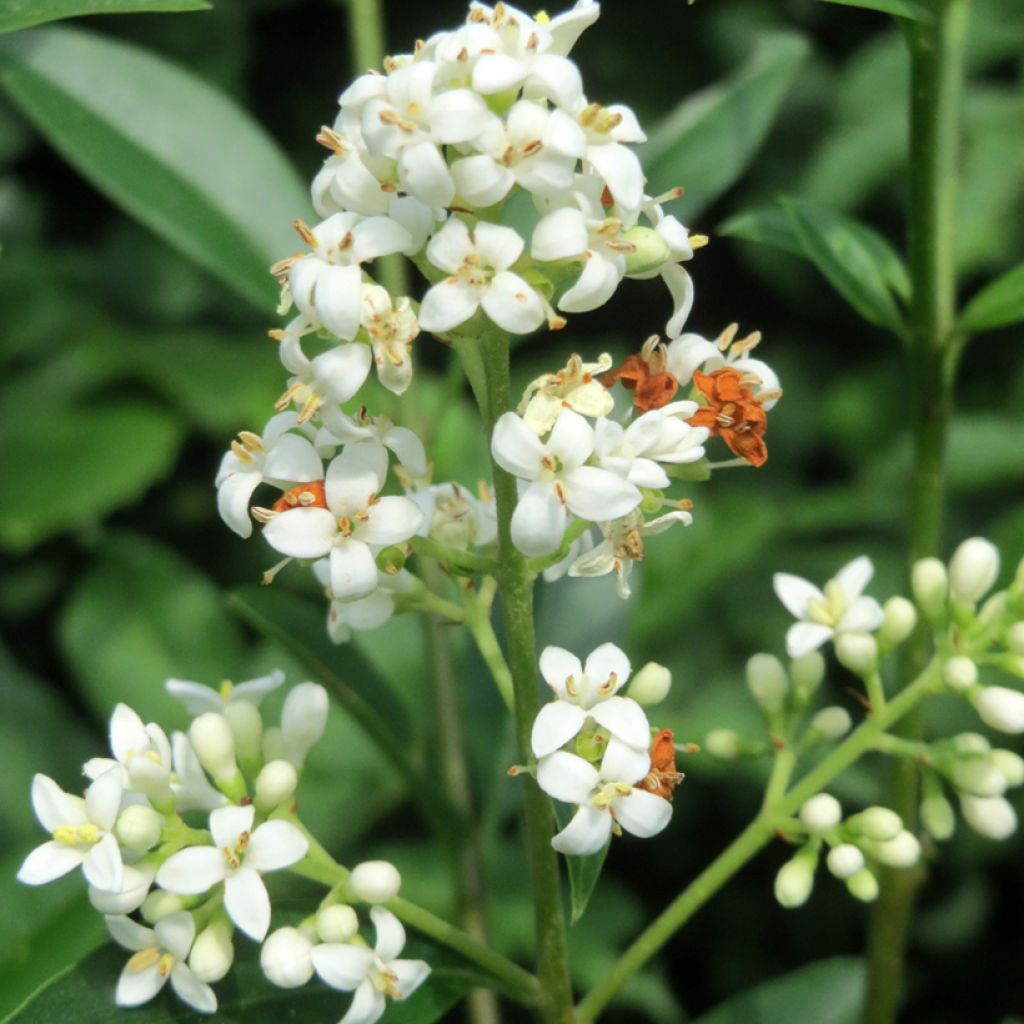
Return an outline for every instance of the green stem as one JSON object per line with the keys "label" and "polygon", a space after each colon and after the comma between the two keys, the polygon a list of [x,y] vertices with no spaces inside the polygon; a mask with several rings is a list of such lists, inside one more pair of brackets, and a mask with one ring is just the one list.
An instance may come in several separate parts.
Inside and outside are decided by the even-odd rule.
{"label": "green stem", "polygon": [[469,575],[494,573],[496,560],[491,556],[450,548],[428,537],[414,537],[410,539],[409,544],[417,555],[426,556],[444,564],[450,568]]}
{"label": "green stem", "polygon": [[[606,975],[587,995],[577,1009],[577,1024],[589,1024],[594,1021],[628,979],[648,961],[726,882],[772,840],[779,820],[791,817],[807,799],[821,791],[839,774],[876,745],[878,737],[915,707],[941,681],[941,662],[935,659],[918,678],[888,703],[882,712],[869,718],[782,797],[765,805],[760,813],[728,847],[670,903],[660,915],[643,931]],[[776,761],[776,773],[785,771]]]}
{"label": "green stem", "polygon": [[[573,994],[568,972],[565,921],[557,856],[551,847],[554,819],[550,802],[531,776],[524,776],[522,781],[528,852],[534,902],[538,973],[542,989],[539,1017],[545,1024],[570,1024],[573,1020]],[[524,558],[511,541],[511,521],[518,499],[515,479],[492,460],[498,527],[498,567],[496,575],[501,592],[508,661],[514,688],[515,728],[520,757],[524,763],[531,757],[530,732],[539,707],[533,612],[533,577]],[[510,407],[509,339],[503,332],[492,331],[478,341],[485,371],[486,401],[481,406],[488,438],[491,434],[497,417]]]}
{"label": "green stem", "polygon": [[464,591],[465,623],[480,654],[488,668],[503,701],[510,711],[514,710],[514,685],[511,672],[505,659],[492,624],[490,604],[486,602],[474,591]]}
{"label": "green stem", "polygon": [[[910,131],[909,262],[912,286],[910,351],[914,461],[911,484],[909,557],[912,562],[938,552],[943,508],[945,443],[950,410],[954,360],[948,358],[956,311],[955,210],[964,47],[969,0],[929,0],[932,19],[906,23],[911,69]],[[872,910],[867,947],[868,980],[862,1019],[865,1024],[891,1024],[896,1018],[901,996],[905,947],[921,872],[883,870],[879,897]],[[888,802],[911,830],[916,827],[919,779],[914,762],[902,760],[893,766]],[[922,628],[907,648],[902,678],[910,679],[927,657],[928,633]],[[921,726],[915,714],[898,730],[906,739],[920,738]]]}

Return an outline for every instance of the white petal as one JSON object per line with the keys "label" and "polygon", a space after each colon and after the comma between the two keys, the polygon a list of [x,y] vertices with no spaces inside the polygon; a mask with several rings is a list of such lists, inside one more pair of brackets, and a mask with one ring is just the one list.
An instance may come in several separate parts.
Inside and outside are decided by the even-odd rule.
{"label": "white petal", "polygon": [[330,462],[325,479],[326,501],[333,515],[355,517],[362,513],[367,507],[372,498],[380,489],[387,472],[388,459],[386,450],[375,437],[365,441],[347,445],[342,452]]}
{"label": "white petal", "polygon": [[506,471],[520,478],[531,480],[536,478],[541,472],[542,460],[546,454],[545,447],[519,416],[512,412],[504,412],[494,426],[491,444],[491,452],[496,462]]}
{"label": "white petal", "polygon": [[360,539],[370,544],[385,546],[398,543],[415,535],[423,519],[423,514],[417,505],[407,497],[397,496],[387,496],[380,499],[366,510],[367,519],[357,525],[357,534]]}
{"label": "white petal", "polygon": [[140,868],[124,864],[123,871],[123,882],[121,890],[116,893],[104,892],[94,887],[89,887],[88,894],[90,902],[94,909],[105,915],[127,915],[139,908],[148,895],[155,875],[155,868],[145,865]]}
{"label": "white petal", "polygon": [[473,237],[476,250],[484,263],[498,271],[505,271],[520,257],[524,248],[524,242],[518,232],[508,227],[480,221],[473,230]]}
{"label": "white petal", "polygon": [[555,646],[546,646],[540,655],[539,666],[541,674],[547,683],[561,700],[572,700],[567,687],[567,681],[572,679],[578,695],[584,669],[577,656],[566,650]]}
{"label": "white petal", "polygon": [[309,842],[295,826],[285,821],[272,820],[263,823],[253,832],[245,856],[245,865],[261,872],[277,870],[291,865],[302,859],[308,852]]}
{"label": "white petal", "polygon": [[579,70],[573,62],[555,54],[544,54],[533,61],[525,94],[531,98],[546,97],[552,99],[557,106],[566,109],[575,109],[580,103],[582,96],[582,82]]}
{"label": "white petal", "polygon": [[324,261],[315,256],[306,256],[295,261],[290,269],[288,281],[290,291],[296,306],[305,316],[314,321],[318,320],[313,298],[315,288],[320,276],[328,266]]}
{"label": "white petal", "polygon": [[118,703],[112,713],[109,729],[111,749],[116,759],[123,763],[135,752],[144,751],[148,746],[148,738],[143,721],[135,711],[123,703]]}
{"label": "white petal", "polygon": [[563,854],[585,856],[598,852],[609,840],[612,828],[612,816],[605,810],[600,810],[590,805],[580,807],[568,825],[552,839],[552,847]]}
{"label": "white petal", "polygon": [[139,924],[127,916],[121,915],[109,915],[104,918],[109,932],[114,941],[124,948],[135,952],[151,947],[158,947],[160,943],[154,930]]}
{"label": "white petal", "polygon": [[425,142],[403,147],[398,159],[399,180],[404,191],[433,208],[449,206],[454,198],[455,186],[447,165],[437,148],[432,142]]}
{"label": "white petal", "polygon": [[316,313],[323,326],[331,333],[344,340],[352,340],[360,327],[362,273],[359,266],[327,266],[318,278],[314,296]]}
{"label": "white petal", "polygon": [[265,937],[270,925],[271,911],[270,901],[265,885],[257,872],[244,864],[225,879],[224,902],[225,909],[238,928],[255,940],[261,942]]}
{"label": "white petal", "polygon": [[455,184],[457,196],[473,206],[484,207],[493,205],[505,197],[515,183],[515,177],[508,169],[495,162],[490,156],[479,154],[456,161],[451,168],[451,174]]}
{"label": "white petal", "polygon": [[646,751],[650,744],[651,735],[649,722],[643,710],[637,702],[629,698],[615,696],[598,703],[590,710],[590,714],[598,724],[629,746]]}
{"label": "white petal", "polygon": [[200,981],[192,971],[185,963],[176,962],[171,971],[170,978],[173,989],[181,1000],[201,1013],[214,1013],[217,1009],[217,998],[211,986]]}
{"label": "white petal", "polygon": [[119,893],[123,886],[123,864],[119,846],[113,834],[108,833],[88,851],[82,863],[84,873],[89,884],[104,892]]}
{"label": "white petal", "polygon": [[474,90],[484,95],[499,93],[518,85],[526,78],[527,69],[524,63],[506,54],[500,53],[486,53],[479,58],[473,68],[472,83]]}
{"label": "white petal", "polygon": [[468,320],[480,306],[480,297],[476,289],[466,284],[458,278],[449,278],[429,289],[422,301],[419,316],[421,329],[435,333],[448,331]]}
{"label": "white petal", "polygon": [[453,215],[431,239],[427,248],[427,258],[432,264],[449,273],[456,273],[466,258],[473,252],[473,245],[468,228],[464,222]]}
{"label": "white petal", "polygon": [[221,712],[224,707],[224,702],[216,690],[205,685],[190,681],[174,679],[168,679],[165,684],[165,688],[170,695],[181,702],[189,714],[194,717],[207,712]]}
{"label": "white petal", "polygon": [[788,655],[793,658],[800,657],[818,648],[832,637],[834,632],[830,627],[808,622],[798,622],[791,626],[786,635],[786,645]]}
{"label": "white petal", "polygon": [[849,563],[836,573],[835,580],[839,583],[848,604],[852,604],[863,592],[873,575],[874,569],[872,562],[867,556],[860,556]]}
{"label": "white petal", "polygon": [[615,644],[608,642],[597,647],[588,657],[584,667],[584,671],[592,687],[597,687],[614,677],[614,685],[604,692],[608,697],[619,690],[628,680],[631,670],[630,662],[624,652]]}
{"label": "white petal", "polygon": [[245,539],[252,535],[252,521],[249,515],[250,502],[253,493],[262,480],[261,473],[236,473],[226,478],[217,488],[217,506],[220,517],[231,530]]}
{"label": "white petal", "polygon": [[670,801],[641,789],[634,788],[628,795],[615,797],[612,802],[615,818],[626,831],[638,837],[645,838],[658,834],[668,825],[672,815],[672,805]]}
{"label": "white petal", "polygon": [[156,884],[170,892],[182,895],[195,895],[202,894],[225,879],[226,867],[223,854],[220,849],[213,847],[190,847],[174,854],[159,868],[156,878]]}
{"label": "white petal", "polygon": [[884,612],[879,604],[874,598],[867,596],[861,596],[856,599],[846,611],[837,627],[837,631],[871,632],[881,626],[884,616]]}
{"label": "white petal", "polygon": [[370,915],[375,928],[376,936],[374,949],[378,957],[386,962],[394,959],[399,956],[405,944],[406,939],[404,927],[395,915],[382,906],[373,906],[370,911]]}
{"label": "white petal", "polygon": [[396,1001],[404,1000],[416,991],[429,975],[431,971],[430,965],[421,960],[392,960],[388,966],[396,976],[397,980],[396,985],[400,994],[396,997]]}
{"label": "white petal", "polygon": [[589,246],[587,229],[583,215],[578,209],[565,207],[554,211],[541,219],[534,229],[531,242],[531,254],[535,259],[543,261],[554,261],[583,255]]}
{"label": "white petal", "polygon": [[689,383],[696,369],[712,359],[720,360],[721,352],[715,344],[694,333],[687,333],[673,340],[668,346],[666,362],[669,372],[683,385]]}
{"label": "white petal", "polygon": [[[343,403],[355,395],[366,381],[373,361],[370,347],[361,343],[338,345],[316,357],[312,362],[312,370],[321,394],[325,389],[327,394],[334,402]],[[322,472],[318,458],[317,472],[319,477]],[[269,471],[265,469],[265,474],[269,476]]]}
{"label": "white petal", "polygon": [[278,514],[265,525],[263,534],[270,546],[283,554],[299,558],[312,558],[321,557],[329,552],[338,534],[337,521],[330,511],[322,508],[306,508],[298,507]]}
{"label": "white petal", "polygon": [[557,456],[565,470],[574,470],[585,462],[592,454],[594,442],[594,432],[587,420],[576,412],[566,409],[561,412],[553,427],[547,446],[550,451]]}
{"label": "white petal", "polygon": [[597,173],[606,183],[617,204],[625,207],[630,210],[635,210],[639,207],[643,197],[644,175],[638,158],[633,151],[618,143],[610,143],[605,145],[591,146],[587,150],[587,159]]}
{"label": "white petal", "polygon": [[159,971],[158,965],[155,963],[142,970],[134,970],[126,964],[119,978],[115,993],[115,1003],[119,1006],[130,1007],[142,1005],[152,999],[163,987],[168,978]]}
{"label": "white petal", "polygon": [[609,739],[601,764],[600,775],[603,780],[611,782],[623,781],[632,784],[644,778],[650,770],[650,758],[647,750],[649,739],[644,742],[643,749],[639,750],[612,735]]}
{"label": "white petal", "polygon": [[568,803],[581,804],[587,802],[599,783],[599,772],[589,763],[576,755],[562,751],[557,751],[540,759],[537,766],[537,782],[541,789],[555,799]]}
{"label": "white petal", "polygon": [[365,542],[352,538],[336,543],[330,554],[330,587],[332,595],[339,600],[352,600],[368,596],[378,587],[377,565],[372,552]]}
{"label": "white petal", "polygon": [[692,308],[694,299],[694,289],[692,279],[688,272],[678,264],[672,263],[661,269],[660,275],[668,288],[674,304],[674,311],[666,326],[666,336],[671,339],[676,337],[680,334]]}
{"label": "white petal", "polygon": [[229,701],[244,699],[258,707],[263,697],[281,686],[285,679],[283,670],[277,669],[267,675],[243,682],[233,687],[229,696]]}
{"label": "white petal", "polygon": [[562,295],[557,304],[559,309],[568,312],[587,312],[598,308],[608,302],[617,288],[622,277],[622,267],[614,261],[606,259],[598,253],[591,252],[590,258],[584,262],[582,273],[575,283]]}
{"label": "white petal", "polygon": [[34,849],[26,858],[18,872],[17,879],[24,884],[33,885],[42,885],[64,875],[83,863],[85,852],[81,849],[51,840]]}
{"label": "white petal", "polygon": [[531,744],[534,755],[539,758],[553,753],[578,734],[586,719],[586,713],[580,706],[559,700],[543,705],[534,722],[531,735]]}
{"label": "white petal", "polygon": [[393,427],[388,430],[383,439],[384,444],[395,454],[402,465],[412,477],[419,478],[427,476],[429,471],[428,461],[423,443],[412,430],[402,427]]}
{"label": "white petal", "polygon": [[432,138],[444,144],[457,144],[471,141],[481,134],[492,117],[483,99],[470,89],[454,89],[434,95],[430,103],[430,121]]}
{"label": "white petal", "polygon": [[821,590],[803,578],[787,573],[776,573],[773,577],[773,585],[776,595],[786,608],[798,619],[807,618],[809,601],[814,600],[824,602],[825,598]]}
{"label": "white petal", "polygon": [[73,825],[86,824],[89,820],[86,813],[85,805],[81,798],[72,796],[61,789],[53,779],[38,772],[33,778],[31,796],[34,811],[38,820],[45,830],[51,833],[64,825]]}
{"label": "white petal", "polygon": [[373,259],[380,256],[398,253],[408,248],[412,240],[409,231],[402,225],[386,216],[374,216],[363,220],[353,228],[352,259],[357,262]]}
{"label": "white petal", "polygon": [[219,849],[234,847],[242,834],[252,830],[255,813],[255,808],[251,805],[245,806],[231,806],[219,809],[210,814],[209,825],[215,847]]}
{"label": "white petal", "polygon": [[581,466],[566,476],[563,481],[568,508],[579,517],[595,523],[622,517],[637,507],[643,498],[640,492],[634,485],[613,474],[597,467]]}
{"label": "white petal", "polygon": [[485,290],[481,299],[481,305],[488,317],[497,325],[512,334],[525,335],[537,330],[545,320],[545,312],[539,296],[521,277],[510,271],[501,271],[493,277],[490,287]]}
{"label": "white petal", "polygon": [[385,1012],[386,1002],[384,995],[369,981],[364,981],[356,990],[353,1001],[348,1011],[338,1024],[375,1024]]}
{"label": "white petal", "polygon": [[154,932],[160,947],[168,951],[178,960],[186,959],[192,947],[196,932],[195,920],[190,912],[180,911],[168,915],[160,919],[154,926]]}
{"label": "white petal", "polygon": [[119,767],[111,769],[100,776],[90,785],[85,794],[86,812],[90,821],[106,831],[112,828],[120,809],[123,786],[123,772]]}
{"label": "white petal", "polygon": [[518,501],[511,523],[511,536],[516,547],[524,554],[535,557],[551,554],[557,550],[564,536],[567,516],[552,481],[537,481],[530,484]]}
{"label": "white petal", "polygon": [[325,984],[342,991],[353,991],[366,977],[373,964],[373,952],[365,947],[339,943],[322,943],[314,946],[311,952],[312,961],[317,974]]}
{"label": "white petal", "polygon": [[299,435],[290,433],[282,436],[267,453],[263,471],[264,477],[271,480],[278,480],[292,484],[302,483],[322,479],[324,471],[322,461],[315,448],[308,439]]}

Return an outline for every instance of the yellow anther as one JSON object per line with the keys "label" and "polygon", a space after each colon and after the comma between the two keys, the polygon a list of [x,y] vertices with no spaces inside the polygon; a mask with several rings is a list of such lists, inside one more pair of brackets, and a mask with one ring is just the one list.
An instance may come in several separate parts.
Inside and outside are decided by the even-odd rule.
{"label": "yellow anther", "polygon": [[241,463],[248,465],[253,462],[252,456],[239,441],[232,441],[230,446],[232,452]]}
{"label": "yellow anther", "polygon": [[297,219],[293,221],[293,226],[304,242],[311,248],[316,248],[318,244],[316,237],[311,230],[303,221]]}
{"label": "yellow anther", "polygon": [[158,972],[162,977],[166,977],[170,974],[175,962],[174,956],[171,953],[165,952],[160,957],[158,963]]}
{"label": "yellow anther", "polygon": [[154,947],[149,947],[135,953],[129,960],[127,964],[127,970],[134,972],[140,972],[149,968],[158,963],[160,959],[160,951]]}
{"label": "yellow anther", "polygon": [[238,439],[246,450],[253,453],[263,452],[264,446],[260,436],[249,431],[240,431],[238,434]]}
{"label": "yellow anther", "polygon": [[695,251],[708,245],[710,240],[707,235],[697,234],[699,235],[690,235],[689,240],[690,248]]}

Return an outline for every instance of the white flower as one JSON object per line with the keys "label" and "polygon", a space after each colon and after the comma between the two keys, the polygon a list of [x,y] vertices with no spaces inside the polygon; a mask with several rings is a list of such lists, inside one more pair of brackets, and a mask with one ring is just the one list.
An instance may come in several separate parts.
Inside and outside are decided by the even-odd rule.
{"label": "white flower", "polygon": [[615,696],[630,676],[630,663],[622,650],[612,643],[605,643],[590,653],[584,667],[575,655],[559,647],[549,646],[542,651],[539,662],[541,674],[557,699],[542,707],[533,724],[531,742],[534,755],[539,758],[558,750],[578,734],[589,718],[628,745],[646,754],[650,744],[650,726],[640,705],[630,698]]}
{"label": "white flower", "polygon": [[[381,446],[391,451],[411,478],[420,479],[429,476],[429,467],[426,452],[422,442],[412,430],[394,425],[390,418],[384,415],[372,416],[363,407],[353,418],[337,410],[325,410],[324,420],[328,430],[320,432],[318,440],[332,444],[372,444]],[[382,461],[386,467],[387,461],[385,456]]]}
{"label": "white flower", "polygon": [[264,696],[276,689],[285,681],[284,671],[275,670],[269,674],[237,684],[225,680],[218,690],[200,683],[176,679],[168,679],[164,685],[168,693],[183,704],[190,715],[195,717],[207,712],[223,713],[228,704],[240,700],[245,700],[258,707]]}
{"label": "white flower", "polygon": [[109,727],[110,746],[115,759],[94,758],[85,763],[82,770],[87,777],[94,780],[117,765],[123,770],[123,784],[125,789],[145,795],[156,803],[166,800],[171,794],[169,782],[172,766],[172,754],[171,745],[164,731],[154,723],[144,724],[138,714],[125,704],[119,703],[112,714]]}
{"label": "white flower", "polygon": [[360,342],[335,345],[310,360],[303,351],[300,337],[286,332],[280,343],[279,358],[285,369],[291,374],[285,392],[278,401],[277,408],[285,409],[292,400],[299,405],[298,424],[306,423],[325,403],[341,405],[355,395],[366,381],[371,365],[371,352],[368,346]]}
{"label": "white flower", "polygon": [[615,475],[597,467],[584,465],[593,452],[594,430],[581,415],[565,409],[558,418],[546,443],[542,442],[518,415],[511,412],[504,413],[496,423],[491,444],[492,455],[502,468],[529,483],[519,499],[511,524],[513,542],[525,554],[538,557],[556,551],[564,534],[568,511],[587,521],[606,520],[624,515],[641,503],[642,495],[636,487]]}
{"label": "white flower", "polygon": [[410,498],[417,503],[423,513],[424,517],[419,533],[423,536],[428,536],[449,547],[462,550],[489,545],[495,542],[497,535],[496,513],[493,500],[479,500],[455,481],[431,486],[411,493]]}
{"label": "white flower", "polygon": [[52,839],[33,850],[24,861],[17,875],[18,880],[28,885],[41,885],[63,876],[80,865],[89,884],[103,892],[120,893],[123,887],[123,863],[120,849],[112,830],[121,806],[123,787],[122,769],[118,766],[103,773],[86,790],[84,799],[64,792],[48,775],[36,774],[33,779],[31,794],[34,812],[42,827],[52,835]]}
{"label": "white flower", "polygon": [[405,944],[404,928],[396,917],[383,907],[375,906],[369,911],[376,931],[376,941],[373,949],[345,943],[323,943],[314,947],[311,954],[317,974],[329,986],[344,991],[355,991],[353,1002],[339,1024],[373,1024],[385,1013],[386,999],[403,1000],[413,993],[426,979],[430,972],[430,966],[425,961],[397,959]]}
{"label": "white flower", "polygon": [[411,383],[413,369],[410,346],[419,333],[419,325],[409,299],[403,297],[394,301],[386,289],[375,285],[365,285],[362,292],[363,306],[361,324],[369,336],[378,377],[382,385],[394,394],[402,395]]}
{"label": "white flower", "polygon": [[616,205],[634,211],[639,209],[643,198],[644,174],[638,158],[624,143],[640,143],[646,141],[646,136],[634,114],[628,107],[618,104],[606,107],[593,103],[579,111],[578,120],[586,135],[587,143],[585,155],[588,163],[599,176],[607,187]]}
{"label": "white flower", "polygon": [[660,276],[668,289],[673,301],[673,312],[666,325],[665,334],[672,340],[680,335],[693,305],[694,293],[692,279],[680,262],[692,259],[697,240],[691,238],[687,229],[673,216],[665,215],[659,203],[649,199],[643,205],[643,210],[668,250],[666,261],[659,267],[642,271],[630,271],[627,276],[641,280]]}
{"label": "white flower", "polygon": [[789,628],[786,640],[789,657],[799,657],[815,649],[841,632],[869,632],[879,628],[885,615],[875,599],[861,594],[873,575],[873,565],[866,556],[861,556],[843,567],[824,587],[824,592],[802,578],[786,573],[776,573],[773,579],[775,592],[784,605],[799,621]]}
{"label": "white flower", "polygon": [[650,757],[611,737],[599,769],[574,754],[558,751],[540,759],[537,770],[537,782],[543,790],[557,800],[578,805],[578,809],[569,824],[552,839],[552,847],[562,853],[581,856],[599,852],[617,826],[639,837],[646,838],[661,832],[668,825],[672,812],[672,803],[634,785],[645,778],[650,768]]}
{"label": "white flower", "polygon": [[258,485],[265,481],[286,489],[296,483],[306,483],[322,478],[323,472],[322,462],[314,447],[306,438],[288,432],[297,425],[298,413],[287,411],[274,416],[265,427],[262,436],[243,431],[222,460],[216,479],[218,512],[226,524],[239,535],[248,538],[253,531],[249,513],[250,498]]}
{"label": "white flower", "polygon": [[431,239],[426,250],[430,262],[451,275],[426,292],[420,310],[420,326],[435,333],[448,331],[468,320],[481,308],[496,325],[513,334],[530,334],[544,322],[545,312],[539,296],[520,276],[509,269],[520,257],[524,244],[522,238],[511,228],[483,222],[477,224],[472,234],[464,222],[454,215]]}
{"label": "white flower", "polygon": [[[174,775],[172,788],[176,801],[176,809],[180,812],[191,810],[211,811],[223,806],[227,802],[225,796],[211,785],[201,765],[198,757],[187,735],[177,730],[172,736]],[[186,684],[198,687],[200,684]]]}
{"label": "white flower", "polygon": [[332,595],[330,589],[330,559],[323,559],[314,563],[312,567],[315,576],[324,588],[330,600],[327,624],[328,635],[335,644],[347,642],[351,635],[350,630],[365,631],[376,629],[389,621],[395,610],[395,597],[399,593],[412,587],[412,576],[407,572],[401,571],[393,575],[378,570],[378,587],[365,597],[354,600],[339,600]]}
{"label": "white flower", "polygon": [[195,934],[195,923],[191,913],[180,911],[163,918],[150,930],[125,916],[106,916],[109,933],[119,945],[134,952],[122,972],[117,985],[115,1001],[118,1006],[135,1007],[150,1001],[164,986],[169,979],[176,994],[183,1002],[202,1013],[214,1013],[217,1008],[217,999],[211,987],[198,979],[185,961],[192,947]]}
{"label": "white flower", "polygon": [[141,907],[148,895],[154,879],[156,869],[143,862],[136,866],[123,865],[122,885],[119,892],[104,891],[89,885],[88,894],[91,905],[101,914],[122,915],[129,914]]}
{"label": "white flower", "polygon": [[546,434],[553,426],[564,407],[586,416],[595,418],[609,415],[614,407],[614,400],[609,390],[600,382],[599,375],[612,368],[612,357],[605,352],[594,363],[584,363],[579,355],[572,354],[564,370],[540,375],[527,386],[517,410],[529,427],[539,436]]}
{"label": "white flower", "polygon": [[278,820],[266,821],[253,831],[254,807],[250,805],[244,807],[228,806],[211,812],[209,824],[214,846],[191,846],[172,855],[158,870],[156,881],[159,886],[178,895],[196,895],[204,893],[220,883],[224,883],[224,907],[234,923],[246,934],[261,942],[269,927],[271,910],[269,896],[260,874],[290,866],[303,858],[308,850],[308,841],[292,824]]}
{"label": "white flower", "polygon": [[325,729],[329,702],[326,690],[317,683],[305,682],[294,687],[287,696],[281,713],[281,733],[287,760],[297,767],[302,766],[309,751],[321,737]]}
{"label": "white flower", "polygon": [[372,545],[381,547],[399,543],[414,535],[420,524],[421,514],[415,503],[404,497],[378,497],[386,472],[386,458],[383,465],[374,445],[352,445],[331,461],[325,477],[326,508],[300,507],[277,514],[265,525],[264,534],[270,545],[287,556],[310,559],[330,555],[330,590],[338,600],[363,598],[377,589],[378,573]]}

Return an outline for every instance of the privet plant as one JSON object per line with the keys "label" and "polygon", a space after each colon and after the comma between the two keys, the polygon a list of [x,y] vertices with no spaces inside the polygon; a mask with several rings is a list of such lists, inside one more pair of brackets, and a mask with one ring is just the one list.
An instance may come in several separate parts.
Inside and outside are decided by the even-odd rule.
{"label": "privet plant", "polygon": [[[322,985],[341,1024],[371,1024],[431,984],[431,951],[548,1024],[596,1021],[627,981],[750,859],[776,839],[775,899],[786,909],[802,906],[819,880],[885,912],[898,927],[872,930],[873,969],[866,1017],[891,1020],[899,994],[899,957],[916,867],[954,833],[958,820],[994,842],[1010,837],[1018,823],[1005,793],[1024,782],[1024,760],[991,737],[1024,732],[1024,562],[999,590],[1000,552],[984,538],[966,538],[946,561],[937,556],[943,434],[958,353],[970,330],[954,322],[947,170],[956,158],[956,107],[966,0],[867,4],[901,14],[913,57],[911,300],[890,325],[909,345],[917,451],[909,590],[881,602],[870,594],[874,566],[862,555],[819,584],[780,570],[773,589],[794,620],[777,651],[752,654],[744,672],[764,727],[754,735],[723,724],[703,737],[676,737],[657,718],[672,681],[668,669],[608,640],[589,652],[535,644],[533,591],[567,575],[630,598],[633,564],[657,555],[660,533],[686,529],[701,512],[699,487],[722,470],[770,465],[765,435],[783,387],[750,334],[731,324],[711,339],[686,330],[705,236],[692,234],[671,212],[685,185],[651,196],[637,148],[646,135],[629,106],[590,96],[571,54],[598,21],[598,3],[580,0],[568,12],[529,15],[506,4],[471,4],[464,22],[417,42],[344,88],[335,121],[315,135],[328,154],[311,187],[317,222],[296,221],[297,249],[275,264],[283,325],[271,329],[287,379],[267,423],[234,439],[216,475],[217,507],[227,527],[279,556],[263,579],[310,571],[326,603],[325,630],[337,645],[398,615],[419,614],[470,634],[505,706],[519,746],[506,785],[518,788],[535,915],[536,959],[526,968],[491,948],[478,911],[455,926],[401,896],[402,875],[385,859],[342,865],[303,822],[304,762],[325,728],[329,693],[315,681],[290,687],[279,722],[264,719],[262,698],[285,684],[283,672],[219,688],[171,678],[165,686],[193,718],[187,732],[167,732],[120,703],[110,721],[110,754],[85,763],[86,788],[36,775],[31,802],[48,839],[25,858],[18,880],[38,886],[81,868],[92,906],[127,956],[120,978],[96,979],[122,1008],[148,1003],[166,986],[194,1011],[214,1014],[239,948],[255,943],[264,984],[290,990]],[[702,784],[688,757],[702,747],[716,759],[770,762],[761,808],[745,831],[669,902],[588,993],[570,985],[563,875],[569,880],[574,921],[584,910],[610,844],[652,840],[685,826],[687,789]],[[421,352],[439,344],[474,397],[493,463],[489,480],[434,478],[430,450],[402,419]],[[572,351],[572,322],[612,303],[625,278],[649,282],[649,322],[637,325],[633,354],[618,365],[605,353]],[[845,807],[828,791],[844,770],[871,753],[899,763],[898,785],[865,806]],[[933,736],[921,733],[918,708],[936,694],[956,695],[976,711],[977,731]],[[550,367],[518,394],[510,386],[518,341],[550,331]],[[826,652],[860,681],[858,722],[828,694]],[[468,805],[420,778],[427,814],[457,831]],[[273,899],[277,872],[293,872],[321,888],[306,907]],[[348,707],[397,763],[404,751],[372,710]],[[474,992],[468,1010],[478,1024],[499,1019],[494,994]],[[400,399],[393,419],[374,408],[370,377]],[[417,1021],[435,1020],[448,1005],[424,1003]],[[428,941],[405,957],[406,926]]]}

